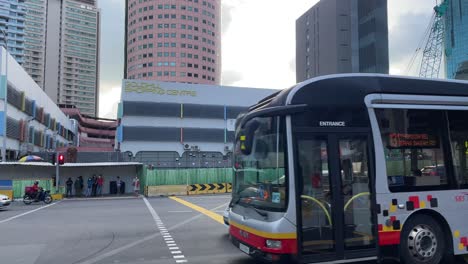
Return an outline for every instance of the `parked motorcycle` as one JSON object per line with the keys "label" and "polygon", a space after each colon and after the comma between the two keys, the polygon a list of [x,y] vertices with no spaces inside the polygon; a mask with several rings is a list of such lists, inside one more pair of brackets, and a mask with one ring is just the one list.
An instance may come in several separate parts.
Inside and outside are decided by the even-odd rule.
{"label": "parked motorcycle", "polygon": [[35,200],[35,195],[32,193],[26,193],[23,197],[23,202],[28,205],[34,202],[43,202],[46,204],[50,204],[53,200],[51,195],[50,194],[50,190],[44,190],[46,191],[42,191],[38,198],[38,200]]}

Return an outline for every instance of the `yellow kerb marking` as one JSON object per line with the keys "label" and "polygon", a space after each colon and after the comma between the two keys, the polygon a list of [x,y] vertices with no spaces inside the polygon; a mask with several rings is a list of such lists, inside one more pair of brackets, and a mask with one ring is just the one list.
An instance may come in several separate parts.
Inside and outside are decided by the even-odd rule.
{"label": "yellow kerb marking", "polygon": [[223,217],[220,215],[211,211],[196,205],[179,198],[175,197],[171,197],[169,198],[180,203],[207,216],[220,223],[220,224],[224,224]]}
{"label": "yellow kerb marking", "polygon": [[420,201],[420,208],[426,208],[426,204],[425,201]]}
{"label": "yellow kerb marking", "polygon": [[455,238],[459,238],[460,236],[460,231],[459,230],[455,230],[454,232],[454,236]]}
{"label": "yellow kerb marking", "polygon": [[393,212],[391,213],[396,212],[397,206],[393,205],[390,205],[389,212]]}
{"label": "yellow kerb marking", "polygon": [[464,250],[465,248],[463,244],[461,243],[459,243],[459,250]]}

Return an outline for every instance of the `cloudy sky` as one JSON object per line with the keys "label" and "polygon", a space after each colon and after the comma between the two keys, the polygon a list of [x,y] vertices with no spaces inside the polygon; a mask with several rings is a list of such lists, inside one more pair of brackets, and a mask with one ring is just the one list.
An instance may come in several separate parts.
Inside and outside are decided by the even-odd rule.
{"label": "cloudy sky", "polygon": [[[226,85],[280,89],[288,87],[295,83],[295,20],[319,0],[222,0],[222,84]],[[101,50],[100,103],[99,116],[115,118],[117,109],[116,105],[120,97],[120,88],[123,75],[124,41],[124,18],[125,0],[99,0],[98,4],[101,9]],[[425,0],[388,0],[389,16],[390,68],[391,74],[413,74],[406,71],[407,66],[417,47],[430,20],[435,1]]]}

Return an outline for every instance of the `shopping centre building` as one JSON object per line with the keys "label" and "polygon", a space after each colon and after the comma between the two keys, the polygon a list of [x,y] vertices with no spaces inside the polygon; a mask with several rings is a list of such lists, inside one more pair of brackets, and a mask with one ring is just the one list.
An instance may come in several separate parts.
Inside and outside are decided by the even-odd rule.
{"label": "shopping centre building", "polygon": [[235,120],[238,115],[263,98],[277,91],[270,89],[248,88],[221,86],[151,81],[123,80],[121,100],[118,110],[118,125],[115,145],[117,150],[127,153],[133,160],[160,167],[214,167],[224,166],[224,162],[230,159],[234,137]]}

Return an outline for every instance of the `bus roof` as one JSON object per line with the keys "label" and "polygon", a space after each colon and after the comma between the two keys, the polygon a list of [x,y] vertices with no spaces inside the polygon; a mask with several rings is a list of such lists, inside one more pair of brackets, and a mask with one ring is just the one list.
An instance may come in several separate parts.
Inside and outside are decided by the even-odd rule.
{"label": "bus roof", "polygon": [[365,108],[364,97],[369,94],[378,94],[376,93],[391,94],[426,95],[445,96],[468,96],[468,82],[457,80],[427,79],[379,74],[337,74],[313,78],[281,91],[263,99],[249,109],[253,110],[268,107],[305,104],[312,107],[330,107],[361,108]]}

